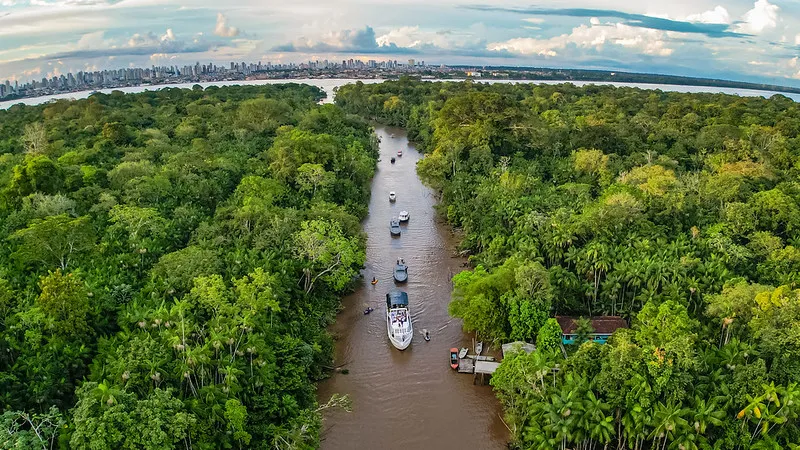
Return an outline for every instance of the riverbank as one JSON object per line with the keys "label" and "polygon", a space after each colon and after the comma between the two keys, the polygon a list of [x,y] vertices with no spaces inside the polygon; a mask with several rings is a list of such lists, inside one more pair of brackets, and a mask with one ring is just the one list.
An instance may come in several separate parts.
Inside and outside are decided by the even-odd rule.
{"label": "riverbank", "polygon": [[[20,99],[0,102],[0,109],[6,109],[16,104],[36,105],[59,99],[80,99],[89,97],[94,91],[108,94],[114,91],[120,91],[126,93],[133,93],[166,88],[184,88],[189,89],[196,85],[204,87],[215,86],[275,84],[288,83],[302,83],[320,87],[328,94],[328,102],[332,102],[335,89],[341,86],[358,82],[369,84],[379,83],[387,80],[379,79],[331,78],[327,79],[309,78],[290,78],[286,79],[250,80],[240,80],[154,85],[146,85],[118,88],[101,89],[96,91],[91,90]],[[619,87],[631,87],[643,89],[654,89],[670,92],[695,93],[718,93],[751,97],[763,97],[768,98],[774,95],[782,95],[800,103],[800,94],[761,90],[706,86],[660,84],[622,82],[555,80],[495,79],[477,79],[473,82],[487,83],[516,84],[552,84],[570,83],[577,86],[596,85],[609,85]],[[421,81],[440,82],[451,81],[456,83],[465,79],[426,79]]]}

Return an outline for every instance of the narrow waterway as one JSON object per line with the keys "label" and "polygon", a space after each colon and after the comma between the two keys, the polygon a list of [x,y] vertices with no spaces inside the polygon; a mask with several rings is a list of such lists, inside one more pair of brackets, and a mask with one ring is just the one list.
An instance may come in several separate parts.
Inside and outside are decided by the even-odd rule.
{"label": "narrow waterway", "polygon": [[[449,348],[471,346],[471,338],[462,331],[460,320],[451,318],[447,311],[451,290],[451,276],[462,269],[463,259],[453,257],[456,242],[446,224],[439,223],[433,207],[436,201],[433,191],[421,184],[415,169],[420,155],[408,141],[403,129],[378,127],[375,132],[381,139],[381,156],[373,182],[369,214],[362,225],[368,235],[367,256],[363,283],[354,293],[343,300],[344,307],[331,331],[338,337],[335,358],[337,365],[347,363],[348,374],[336,374],[319,385],[319,401],[325,401],[334,393],[349,394],[353,402],[353,412],[337,410],[326,414],[322,436],[322,449],[447,449],[465,446],[471,449],[500,449],[505,447],[507,432],[500,418],[501,410],[490,386],[473,385],[473,375],[458,374],[449,367]],[[392,347],[387,336],[384,301],[386,292],[395,287],[392,277],[395,260],[403,257],[409,267],[409,281],[400,288],[408,293],[415,336],[409,349],[401,352]],[[410,222],[403,224],[401,237],[391,237],[389,230],[389,221],[403,210],[410,212]],[[397,201],[391,204],[387,198],[390,191],[397,192]],[[432,339],[426,343],[421,333],[423,329],[429,330]],[[393,165],[389,159],[396,154],[402,148],[403,154]],[[362,314],[366,307],[375,308],[371,315]],[[376,286],[369,283],[374,275],[379,279]]]}

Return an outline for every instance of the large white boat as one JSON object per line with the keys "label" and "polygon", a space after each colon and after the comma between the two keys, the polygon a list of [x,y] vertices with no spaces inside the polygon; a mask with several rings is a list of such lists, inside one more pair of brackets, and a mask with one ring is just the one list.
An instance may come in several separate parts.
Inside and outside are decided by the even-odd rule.
{"label": "large white boat", "polygon": [[393,290],[386,294],[386,305],[387,309],[386,314],[388,336],[393,346],[400,350],[405,350],[411,343],[413,336],[413,329],[408,304],[408,297],[407,293],[399,290]]}

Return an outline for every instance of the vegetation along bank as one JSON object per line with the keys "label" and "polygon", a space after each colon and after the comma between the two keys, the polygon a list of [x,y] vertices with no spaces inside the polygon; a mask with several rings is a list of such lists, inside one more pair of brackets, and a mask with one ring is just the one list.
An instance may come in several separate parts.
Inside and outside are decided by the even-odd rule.
{"label": "vegetation along bank", "polygon": [[89,99],[0,109],[0,413],[0,448],[199,448],[317,448],[322,408],[347,403],[340,397],[318,406],[314,386],[331,358],[332,341],[325,331],[339,304],[339,299],[363,264],[366,248],[359,221],[365,214],[377,151],[370,125],[335,106],[317,106],[324,93],[313,86],[279,85],[169,89],[133,94],[93,94]]}
{"label": "vegetation along bank", "polygon": [[[536,352],[508,354],[492,379],[516,448],[743,449],[793,449],[800,443],[800,289],[800,105],[785,97],[747,98],[718,94],[681,94],[630,88],[418,82],[403,80],[370,85],[358,83],[340,88],[335,102],[346,111],[406,129],[427,155],[417,166],[421,178],[442,193],[441,211],[450,223],[464,230],[463,250],[469,250],[475,268],[456,275],[450,313],[463,319],[464,327],[497,344],[518,340],[536,343]],[[616,331],[605,344],[592,340],[592,321],[581,319],[568,340],[555,317],[621,316],[630,326]]]}

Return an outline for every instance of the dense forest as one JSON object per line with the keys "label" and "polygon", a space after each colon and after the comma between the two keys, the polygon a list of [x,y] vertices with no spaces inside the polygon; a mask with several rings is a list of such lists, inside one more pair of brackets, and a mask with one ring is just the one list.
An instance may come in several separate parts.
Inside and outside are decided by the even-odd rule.
{"label": "dense forest", "polygon": [[[800,203],[800,105],[784,97],[748,98],[717,94],[685,94],[604,86],[416,82],[403,79],[374,85],[357,84],[340,87],[335,102],[349,112],[408,129],[426,155],[417,168],[424,181],[441,192],[441,212],[453,226],[463,230],[463,250],[470,252],[474,269],[456,275],[450,311],[470,330],[497,344],[518,339],[537,343],[537,351],[508,354],[492,379],[516,448],[741,449],[800,449]],[[592,328],[587,320],[580,321],[578,343],[562,349],[557,315],[583,316],[620,315],[628,320],[631,328],[618,330],[604,345],[586,339]]]}
{"label": "dense forest", "polygon": [[349,116],[333,105],[317,106],[324,93],[315,87],[290,84],[242,87],[166,89],[138,94],[94,94],[82,101],[57,101],[38,106],[16,105],[0,114],[0,448],[166,449],[171,448],[317,448],[323,408],[349,405],[346,397],[335,396],[322,406],[317,403],[314,382],[322,378],[331,356],[332,340],[325,330],[337,311],[339,299],[363,265],[366,248],[359,221],[365,214],[378,149],[371,128],[361,117]]}

